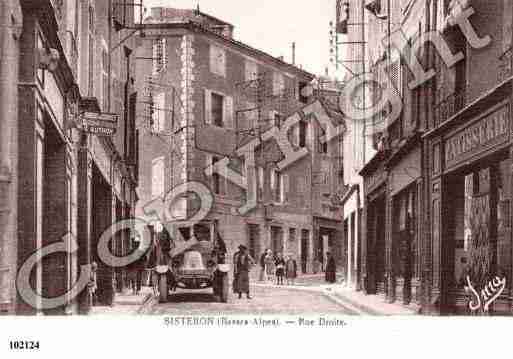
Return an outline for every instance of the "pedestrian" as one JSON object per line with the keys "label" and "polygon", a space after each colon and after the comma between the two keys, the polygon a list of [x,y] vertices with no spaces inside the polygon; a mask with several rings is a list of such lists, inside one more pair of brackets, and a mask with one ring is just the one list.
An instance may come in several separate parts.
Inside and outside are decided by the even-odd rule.
{"label": "pedestrian", "polygon": [[276,267],[276,284],[279,285],[284,285],[283,281],[285,273],[285,261],[282,253],[278,253],[275,263]]}
{"label": "pedestrian", "polygon": [[266,281],[270,281],[272,282],[274,281],[275,271],[275,259],[273,254],[271,250],[269,249],[265,257],[264,261],[265,265]]}
{"label": "pedestrian", "polygon": [[91,264],[91,267],[90,280],[88,284],[88,287],[91,300],[91,305],[94,306],[97,304],[97,271],[98,267],[97,263],[93,261]]}
{"label": "pedestrian", "polygon": [[251,269],[251,266],[255,264],[255,262],[251,256],[247,252],[247,247],[243,245],[239,245],[239,251],[235,253],[234,258],[234,292],[238,293],[240,300],[242,297],[242,293],[246,293],[247,299],[252,299],[250,295],[249,280],[249,273]]}
{"label": "pedestrian", "polygon": [[335,283],[336,281],[336,265],[335,260],[329,251],[326,254],[326,263],[325,278],[326,282],[331,283]]}
{"label": "pedestrian", "polygon": [[297,276],[297,263],[295,259],[291,256],[287,256],[287,260],[285,266],[285,275],[287,283],[287,285],[294,285],[295,283],[295,279]]}
{"label": "pedestrian", "polygon": [[266,249],[261,255],[259,260],[260,268],[259,281],[261,281],[261,282],[266,280],[265,263],[265,258],[269,250],[270,249]]}

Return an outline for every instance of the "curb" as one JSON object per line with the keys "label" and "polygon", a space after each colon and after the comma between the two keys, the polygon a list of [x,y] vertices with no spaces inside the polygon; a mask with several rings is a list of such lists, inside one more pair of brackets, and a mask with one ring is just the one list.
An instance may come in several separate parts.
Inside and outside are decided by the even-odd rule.
{"label": "curb", "polygon": [[379,316],[388,316],[411,315],[415,315],[419,314],[417,310],[413,309],[408,309],[409,313],[390,313],[379,311],[373,308],[361,303],[351,299],[342,293],[338,292],[335,292],[335,295],[343,300],[360,309],[366,312],[368,312],[372,315]]}

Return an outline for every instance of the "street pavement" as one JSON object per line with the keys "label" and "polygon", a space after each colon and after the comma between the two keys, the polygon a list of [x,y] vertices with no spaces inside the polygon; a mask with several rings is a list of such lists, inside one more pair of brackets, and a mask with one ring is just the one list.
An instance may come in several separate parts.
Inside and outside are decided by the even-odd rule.
{"label": "street pavement", "polygon": [[217,303],[211,289],[186,291],[179,290],[171,294],[167,303],[155,303],[144,313],[160,315],[216,315],[315,315],[324,314],[351,315],[356,313],[320,293],[295,290],[285,286],[281,287],[252,286],[252,299],[247,299],[244,294],[242,299],[238,299],[238,295],[231,293],[228,303]]}

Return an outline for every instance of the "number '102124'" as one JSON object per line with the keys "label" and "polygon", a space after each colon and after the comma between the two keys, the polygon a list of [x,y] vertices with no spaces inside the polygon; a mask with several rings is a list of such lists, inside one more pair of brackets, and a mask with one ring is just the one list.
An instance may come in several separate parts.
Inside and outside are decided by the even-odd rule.
{"label": "number '102124'", "polygon": [[40,349],[40,345],[39,341],[9,341],[9,345],[11,350],[36,350]]}

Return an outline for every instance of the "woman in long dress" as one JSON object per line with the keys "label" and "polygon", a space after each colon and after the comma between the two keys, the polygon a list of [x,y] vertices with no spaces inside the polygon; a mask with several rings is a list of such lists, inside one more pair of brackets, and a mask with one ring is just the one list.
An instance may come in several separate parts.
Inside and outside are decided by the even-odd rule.
{"label": "woman in long dress", "polygon": [[336,264],[335,260],[329,251],[326,255],[327,257],[327,261],[325,273],[325,278],[326,282],[331,283],[335,283],[336,281]]}
{"label": "woman in long dress", "polygon": [[271,250],[269,250],[264,260],[265,266],[266,277],[267,281],[274,281],[275,271],[276,271],[275,264],[275,259],[273,254]]}

